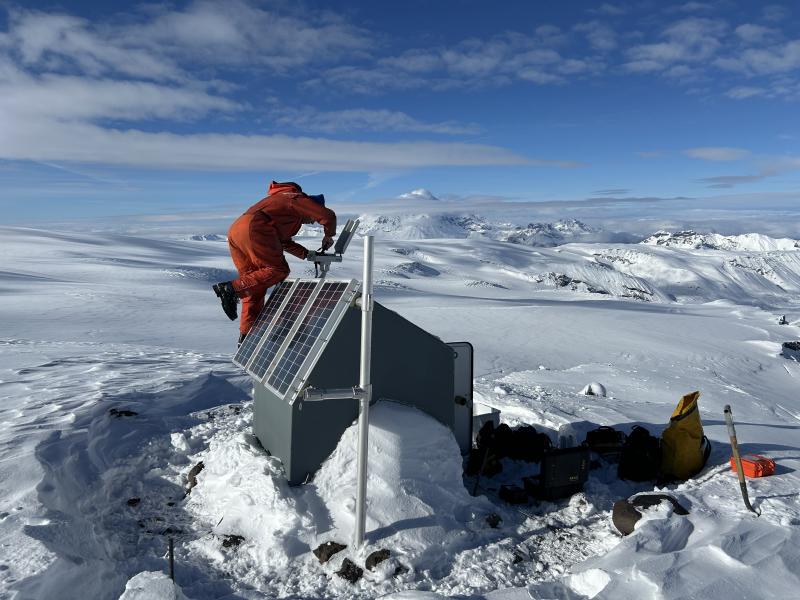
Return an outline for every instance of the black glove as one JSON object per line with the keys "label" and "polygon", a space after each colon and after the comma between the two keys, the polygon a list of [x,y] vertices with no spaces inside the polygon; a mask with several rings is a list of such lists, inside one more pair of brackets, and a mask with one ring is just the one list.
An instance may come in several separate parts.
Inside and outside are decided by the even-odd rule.
{"label": "black glove", "polygon": [[306,254],[305,260],[311,261],[314,262],[316,261],[317,252],[309,250]]}
{"label": "black glove", "polygon": [[333,238],[327,235],[323,237],[322,244],[322,250],[324,251],[331,247],[334,243]]}

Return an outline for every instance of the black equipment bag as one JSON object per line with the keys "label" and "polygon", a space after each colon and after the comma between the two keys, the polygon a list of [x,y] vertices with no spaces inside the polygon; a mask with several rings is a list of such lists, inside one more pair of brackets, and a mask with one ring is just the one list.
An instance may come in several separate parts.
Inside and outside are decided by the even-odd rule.
{"label": "black equipment bag", "polygon": [[590,431],[586,433],[585,443],[589,446],[590,450],[598,454],[607,460],[614,461],[618,461],[625,439],[625,434],[609,426],[602,426]]}
{"label": "black equipment bag", "polygon": [[656,480],[659,476],[661,463],[661,452],[659,438],[651,435],[646,428],[636,425],[627,437],[621,452],[618,468],[618,478],[636,481]]}
{"label": "black equipment bag", "polygon": [[532,495],[540,499],[551,500],[570,496],[581,491],[588,477],[590,462],[590,452],[587,446],[583,445],[571,448],[550,449],[545,452],[542,458],[540,475],[537,482],[530,478],[525,482],[527,491]]}

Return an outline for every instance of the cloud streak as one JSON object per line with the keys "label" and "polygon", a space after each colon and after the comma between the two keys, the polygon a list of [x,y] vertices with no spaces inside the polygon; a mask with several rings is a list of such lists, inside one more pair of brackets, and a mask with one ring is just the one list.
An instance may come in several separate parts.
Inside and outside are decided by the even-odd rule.
{"label": "cloud streak", "polygon": [[290,137],[279,135],[195,134],[152,133],[133,129],[127,130],[111,129],[89,124],[36,121],[3,124],[4,134],[0,139],[0,159],[97,163],[162,169],[215,170],[309,169],[329,171],[369,171],[379,169],[409,168],[437,166],[521,165],[573,168],[581,165],[573,162],[530,159],[496,146],[458,143],[414,142],[385,143],[340,141],[321,138]]}
{"label": "cloud streak", "polygon": [[698,147],[684,150],[684,154],[690,157],[710,161],[734,161],[746,158],[750,155],[749,151],[743,149],[727,147]]}

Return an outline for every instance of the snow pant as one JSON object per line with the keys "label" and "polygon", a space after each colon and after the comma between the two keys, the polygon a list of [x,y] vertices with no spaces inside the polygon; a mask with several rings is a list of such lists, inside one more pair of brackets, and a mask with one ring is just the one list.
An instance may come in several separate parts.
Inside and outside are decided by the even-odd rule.
{"label": "snow pant", "polygon": [[231,256],[240,276],[232,282],[233,288],[241,299],[242,305],[241,309],[240,332],[247,334],[264,306],[264,299],[268,289],[286,278],[290,272],[288,264],[284,258],[283,249],[279,236],[269,219],[264,213],[259,212],[254,214],[245,214],[235,221],[228,231],[228,241]]}

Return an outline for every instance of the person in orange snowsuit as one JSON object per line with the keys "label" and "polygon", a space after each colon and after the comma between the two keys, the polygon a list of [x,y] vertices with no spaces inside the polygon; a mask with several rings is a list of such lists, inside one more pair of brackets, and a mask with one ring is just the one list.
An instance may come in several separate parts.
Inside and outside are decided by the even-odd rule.
{"label": "person in orange snowsuit", "polygon": [[291,182],[280,183],[272,181],[267,196],[252,206],[231,225],[228,235],[230,253],[239,275],[237,279],[212,286],[222,303],[223,310],[232,321],[237,318],[237,303],[241,298],[242,310],[240,325],[240,345],[256,320],[263,307],[266,290],[288,277],[290,270],[284,255],[284,251],[304,260],[314,253],[291,239],[298,232],[302,224],[319,223],[325,228],[322,243],[323,252],[332,245],[336,229],[336,214],[326,207],[323,195],[312,196],[306,195],[298,184]]}

